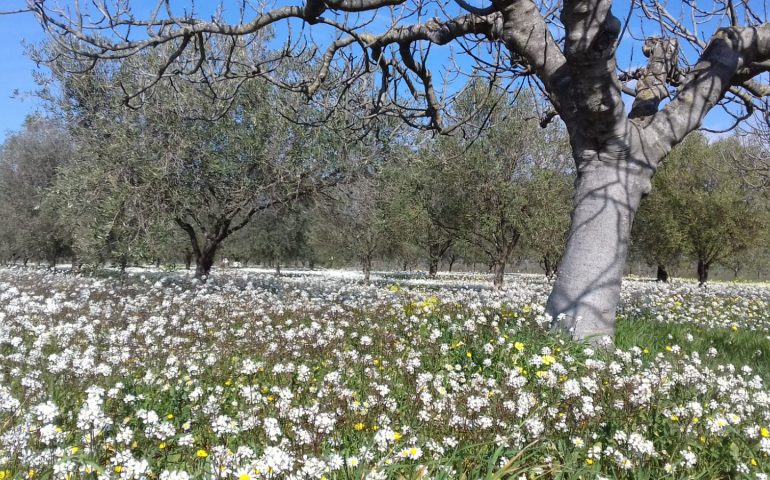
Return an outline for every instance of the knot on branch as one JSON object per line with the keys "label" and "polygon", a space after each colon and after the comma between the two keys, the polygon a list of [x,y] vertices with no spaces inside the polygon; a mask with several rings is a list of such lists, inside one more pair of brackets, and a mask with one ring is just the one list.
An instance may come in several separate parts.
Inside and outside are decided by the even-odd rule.
{"label": "knot on branch", "polygon": [[671,62],[676,59],[678,52],[678,41],[674,38],[649,37],[645,41],[645,43],[642,49],[644,56],[652,60],[659,59]]}
{"label": "knot on branch", "polygon": [[620,20],[611,13],[611,2],[604,0],[574,0],[565,5],[560,17],[565,26],[566,36],[565,54],[574,61],[587,62],[604,61],[613,56],[622,27]]}
{"label": "knot on branch", "polygon": [[659,105],[663,99],[667,98],[669,94],[667,84],[671,82],[676,73],[679,47],[676,38],[651,37],[646,39],[642,50],[644,55],[648,58],[648,65],[640,71],[636,86],[636,97],[629,118],[646,118],[657,112]]}

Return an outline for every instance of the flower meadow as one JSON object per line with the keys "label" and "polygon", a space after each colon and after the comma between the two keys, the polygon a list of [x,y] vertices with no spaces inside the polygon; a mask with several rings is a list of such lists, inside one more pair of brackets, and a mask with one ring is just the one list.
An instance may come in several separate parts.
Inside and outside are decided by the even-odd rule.
{"label": "flower meadow", "polygon": [[509,276],[507,289],[495,292],[476,279],[448,277],[433,282],[389,279],[366,286],[352,278],[303,272],[278,277],[260,272],[224,271],[199,285],[180,273],[142,272],[123,277],[95,278],[33,270],[1,269],[0,274],[0,479],[189,479],[586,478],[768,478],[770,462],[770,286],[724,283],[703,288],[684,282],[666,285],[630,280],[624,283],[616,347],[594,348],[548,333],[543,306],[550,286],[536,276]]}

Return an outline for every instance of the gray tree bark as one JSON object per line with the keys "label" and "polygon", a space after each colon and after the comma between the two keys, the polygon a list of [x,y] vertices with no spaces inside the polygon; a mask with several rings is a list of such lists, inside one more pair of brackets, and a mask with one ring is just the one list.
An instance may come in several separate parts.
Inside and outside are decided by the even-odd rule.
{"label": "gray tree bark", "polygon": [[567,332],[575,338],[581,339],[614,335],[615,313],[627,256],[632,221],[643,194],[649,190],[652,171],[641,163],[629,161],[628,154],[623,148],[617,151],[599,152],[596,159],[581,163],[578,170],[571,229],[556,281],[546,306],[546,311],[555,319],[557,328]]}
{"label": "gray tree bark", "polygon": [[493,285],[495,289],[502,289],[504,284],[505,261],[498,261],[493,264],[493,270],[494,276],[493,281]]}

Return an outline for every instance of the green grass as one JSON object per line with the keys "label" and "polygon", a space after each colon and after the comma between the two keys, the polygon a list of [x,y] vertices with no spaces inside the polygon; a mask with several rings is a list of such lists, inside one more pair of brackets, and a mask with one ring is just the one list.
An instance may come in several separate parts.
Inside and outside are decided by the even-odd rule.
{"label": "green grass", "polygon": [[[765,380],[770,381],[770,336],[760,332],[739,329],[706,329],[690,325],[658,322],[653,319],[641,317],[628,318],[620,317],[618,321],[615,344],[622,349],[628,349],[635,346],[655,352],[665,350],[666,346],[680,345],[684,350],[699,352],[704,363],[711,365],[732,364],[738,368],[747,365]],[[712,359],[706,355],[711,346],[718,351],[717,357]],[[688,340],[688,334],[692,336],[692,340]]]}

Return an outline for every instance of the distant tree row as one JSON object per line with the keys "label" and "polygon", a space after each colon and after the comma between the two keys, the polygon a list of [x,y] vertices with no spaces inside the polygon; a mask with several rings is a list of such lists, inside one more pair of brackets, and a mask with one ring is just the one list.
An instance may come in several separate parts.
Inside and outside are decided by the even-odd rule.
{"label": "distant tree row", "polygon": [[[63,259],[77,265],[183,264],[204,280],[218,258],[234,262],[268,265],[280,273],[281,265],[359,266],[368,281],[375,261],[384,261],[403,269],[420,266],[434,277],[443,263],[451,270],[458,260],[469,266],[484,265],[493,275],[495,287],[502,286],[506,268],[519,258],[537,262],[548,277],[556,275],[569,228],[574,173],[567,133],[557,121],[541,128],[539,98],[522,90],[513,95],[500,88],[470,81],[456,103],[457,115],[469,120],[454,135],[431,138],[418,134],[406,136],[390,125],[386,116],[367,131],[353,130],[348,122],[352,107],[328,112],[267,82],[253,81],[232,92],[225,106],[209,98],[204,87],[180,80],[155,85],[135,108],[126,108],[121,90],[135,91],[142,81],[135,72],[149,69],[157,59],[148,54],[130,60],[147,64],[137,69],[126,63],[79,70],[66,56],[52,66],[51,77],[42,93],[51,115],[30,117],[20,131],[9,136],[0,151],[0,259],[7,263],[45,262],[53,266]],[[697,132],[675,149],[654,179],[655,187],[643,202],[634,223],[632,253],[658,270],[658,280],[667,281],[670,268],[694,260],[699,280],[704,284],[714,263],[739,271],[746,263],[767,259],[768,203],[762,173],[744,167],[765,153],[734,137],[711,143]]]}

